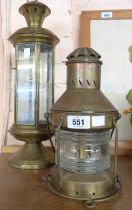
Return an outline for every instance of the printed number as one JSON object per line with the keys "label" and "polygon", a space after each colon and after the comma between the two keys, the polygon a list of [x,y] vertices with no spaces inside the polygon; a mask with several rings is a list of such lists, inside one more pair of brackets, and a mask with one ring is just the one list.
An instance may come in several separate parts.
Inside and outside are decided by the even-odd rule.
{"label": "printed number", "polygon": [[73,119],[73,125],[84,125],[84,119],[80,120],[82,119]]}
{"label": "printed number", "polygon": [[106,19],[112,18],[112,12],[102,12],[101,15],[102,18],[108,18]]}
{"label": "printed number", "polygon": [[77,128],[84,129],[89,129],[90,127],[90,117],[88,116],[68,116],[67,120],[68,126],[68,128],[79,129]]}

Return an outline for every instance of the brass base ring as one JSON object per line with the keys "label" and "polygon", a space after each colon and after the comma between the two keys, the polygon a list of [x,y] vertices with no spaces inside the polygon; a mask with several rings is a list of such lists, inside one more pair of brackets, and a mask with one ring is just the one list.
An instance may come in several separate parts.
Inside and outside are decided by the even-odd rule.
{"label": "brass base ring", "polygon": [[108,200],[116,198],[120,195],[121,189],[121,185],[120,180],[118,176],[116,178],[116,189],[114,193],[106,197],[98,198],[99,199],[95,198],[97,199],[89,198],[87,200],[85,196],[85,198],[81,197],[80,198],[76,197],[78,198],[75,197],[67,196],[60,192],[55,190],[52,186],[50,180],[50,179],[47,175],[45,178],[44,176],[44,181],[46,182],[48,187],[50,191],[62,197],[68,198],[70,199],[79,200],[86,201],[85,203],[85,207],[90,208],[91,208],[95,207],[97,203],[108,201]]}

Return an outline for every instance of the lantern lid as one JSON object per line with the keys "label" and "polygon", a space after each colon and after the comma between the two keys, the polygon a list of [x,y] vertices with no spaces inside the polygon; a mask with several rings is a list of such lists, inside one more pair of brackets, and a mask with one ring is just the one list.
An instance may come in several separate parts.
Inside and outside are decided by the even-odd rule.
{"label": "lantern lid", "polygon": [[43,23],[44,18],[50,14],[51,12],[49,8],[44,4],[36,1],[31,1],[33,2],[28,2],[22,5],[19,9],[20,14],[22,14],[25,18],[28,25],[28,27],[25,27],[18,30],[9,37],[9,41],[13,44],[14,48],[18,43],[34,43],[36,42],[48,44],[54,46],[59,42],[59,40],[57,36],[49,30],[41,27]]}
{"label": "lantern lid", "polygon": [[22,14],[24,16],[29,27],[41,27],[43,23],[44,18],[48,16],[51,12],[49,8],[44,4],[39,2],[31,1],[33,2],[28,2],[22,5],[19,9],[20,14]]}
{"label": "lantern lid", "polygon": [[100,61],[101,55],[91,48],[77,48],[77,49],[73,51],[70,55],[67,56],[68,62],[67,60],[67,64],[77,62],[85,62],[94,63],[98,63],[102,64],[102,61]]}
{"label": "lantern lid", "polygon": [[34,43],[38,42],[41,43],[45,43],[53,46],[57,45],[57,44],[59,41],[58,37],[52,32],[50,30],[43,28],[27,27],[23,28],[22,28],[18,30],[9,37],[9,41],[13,44],[14,48],[16,44],[21,43]]}
{"label": "lantern lid", "polygon": [[52,109],[54,111],[72,112],[76,112],[95,113],[106,113],[113,112],[117,113],[117,111],[116,109],[103,93],[99,90],[91,90],[85,89],[87,90],[81,89],[75,89],[71,90],[67,90],[57,101],[53,106]]}

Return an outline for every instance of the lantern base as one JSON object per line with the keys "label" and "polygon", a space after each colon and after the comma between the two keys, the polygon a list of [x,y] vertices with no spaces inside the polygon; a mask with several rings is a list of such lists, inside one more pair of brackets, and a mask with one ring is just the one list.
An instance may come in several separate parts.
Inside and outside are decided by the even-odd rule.
{"label": "lantern base", "polygon": [[85,200],[86,202],[87,207],[93,206],[96,201],[99,202],[107,200],[117,196],[119,194],[121,187],[120,182],[118,178],[118,176],[114,177],[112,175],[110,171],[106,171],[99,174],[85,175],[87,174],[79,174],[64,170],[65,169],[60,169],[60,178],[58,175],[56,166],[54,166],[50,171],[49,176],[45,179],[47,180],[49,189],[53,192],[61,196],[68,198],[81,200]]}
{"label": "lantern base", "polygon": [[54,163],[54,156],[52,152],[51,152],[43,146],[41,142],[29,143],[26,142],[22,148],[12,155],[11,156],[9,159],[9,165],[13,166],[17,168],[24,169],[37,169],[46,168],[52,166]]}

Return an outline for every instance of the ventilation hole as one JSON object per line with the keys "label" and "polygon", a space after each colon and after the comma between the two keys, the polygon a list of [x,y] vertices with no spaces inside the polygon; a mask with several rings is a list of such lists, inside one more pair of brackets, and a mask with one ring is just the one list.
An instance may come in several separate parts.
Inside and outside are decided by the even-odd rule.
{"label": "ventilation hole", "polygon": [[77,195],[80,193],[76,192]]}
{"label": "ventilation hole", "polygon": [[88,80],[86,80],[88,85],[90,86],[90,84]]}
{"label": "ventilation hole", "polygon": [[26,10],[28,14],[28,9],[26,9]]}
{"label": "ventilation hole", "polygon": [[79,82],[82,87],[82,83],[80,79]]}
{"label": "ventilation hole", "polygon": [[35,13],[37,10],[37,8],[35,8]]}
{"label": "ventilation hole", "polygon": [[95,193],[92,194],[95,195]]}
{"label": "ventilation hole", "polygon": [[93,81],[95,86],[96,86],[96,81],[95,80]]}
{"label": "ventilation hole", "polygon": [[75,82],[72,80],[73,85],[75,86]]}

